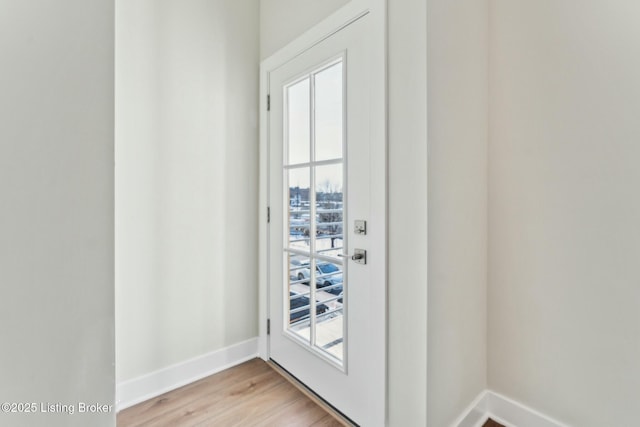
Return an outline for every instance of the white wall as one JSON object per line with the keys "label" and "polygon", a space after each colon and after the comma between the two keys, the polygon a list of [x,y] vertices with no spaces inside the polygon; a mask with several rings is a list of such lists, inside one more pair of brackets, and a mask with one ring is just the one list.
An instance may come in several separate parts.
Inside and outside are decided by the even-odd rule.
{"label": "white wall", "polygon": [[117,381],[122,382],[257,336],[257,257],[258,49],[259,6],[257,0],[190,1],[118,0],[116,4],[116,288]]}
{"label": "white wall", "polygon": [[640,255],[640,195],[638,191],[640,148],[640,44],[640,3],[626,0],[598,1],[549,0],[520,2],[492,0],[491,8],[490,264],[489,299],[489,385],[493,389],[573,426],[638,426],[637,405],[640,392],[640,292],[638,266]]}
{"label": "white wall", "polygon": [[260,0],[260,58],[265,59],[329,15],[349,2],[351,0]]}
{"label": "white wall", "polygon": [[388,133],[389,137],[388,160],[389,199],[388,216],[389,265],[388,277],[388,398],[390,426],[425,426],[427,421],[427,339],[427,134],[427,4],[422,0],[388,0]]}
{"label": "white wall", "polygon": [[41,413],[20,415],[0,413],[0,425],[23,426],[109,426],[115,423],[114,412],[98,415],[77,414],[78,401],[113,405],[114,382],[113,241],[113,2],[104,0],[5,1],[0,6],[0,192],[2,200],[0,211],[0,286],[2,290],[2,308],[0,312],[0,402],[24,402],[73,404],[76,411],[73,415]]}
{"label": "white wall", "polygon": [[428,345],[428,426],[449,426],[486,386],[487,210],[488,76],[488,0],[428,0],[428,90],[429,200]]}

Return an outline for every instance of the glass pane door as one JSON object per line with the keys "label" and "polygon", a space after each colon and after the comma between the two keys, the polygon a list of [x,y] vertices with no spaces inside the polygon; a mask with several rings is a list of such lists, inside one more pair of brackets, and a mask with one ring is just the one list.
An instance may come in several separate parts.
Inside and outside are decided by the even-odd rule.
{"label": "glass pane door", "polygon": [[347,289],[345,265],[339,255],[345,253],[344,214],[345,191],[344,172],[345,165],[344,92],[344,60],[340,57],[284,86],[284,164],[283,168],[284,188],[283,199],[288,205],[284,211],[285,268],[289,271],[284,285],[287,301],[284,305],[285,328],[288,335],[337,365],[343,366],[345,358]]}

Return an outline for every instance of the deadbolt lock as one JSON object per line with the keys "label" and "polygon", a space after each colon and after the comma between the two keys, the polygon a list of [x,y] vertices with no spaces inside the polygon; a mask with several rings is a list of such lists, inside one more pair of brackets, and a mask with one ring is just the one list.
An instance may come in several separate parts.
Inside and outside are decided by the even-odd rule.
{"label": "deadbolt lock", "polygon": [[358,235],[365,235],[367,234],[366,227],[366,221],[364,220],[355,220],[354,223],[354,233]]}

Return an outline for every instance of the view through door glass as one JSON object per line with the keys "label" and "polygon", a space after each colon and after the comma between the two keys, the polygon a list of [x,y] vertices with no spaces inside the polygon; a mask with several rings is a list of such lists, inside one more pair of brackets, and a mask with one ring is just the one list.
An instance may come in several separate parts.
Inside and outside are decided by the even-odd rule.
{"label": "view through door glass", "polygon": [[345,266],[340,255],[346,246],[344,231],[345,188],[344,175],[345,162],[344,125],[344,78],[343,59],[339,58],[309,73],[284,86],[284,167],[284,199],[289,205],[284,211],[285,253],[285,268],[289,271],[284,284],[288,303],[284,305],[285,329],[289,336],[341,367],[345,360],[347,288]]}

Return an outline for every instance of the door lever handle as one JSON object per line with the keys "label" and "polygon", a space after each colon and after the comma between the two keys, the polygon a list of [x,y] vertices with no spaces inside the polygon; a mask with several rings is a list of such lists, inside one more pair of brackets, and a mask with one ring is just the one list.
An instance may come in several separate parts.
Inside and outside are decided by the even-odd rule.
{"label": "door lever handle", "polygon": [[345,254],[338,254],[339,257],[348,258],[350,258],[357,263],[362,264],[366,264],[366,250],[360,249],[354,249],[354,253],[353,255]]}
{"label": "door lever handle", "polygon": [[355,261],[356,260],[358,260],[364,258],[364,254],[360,253],[357,253],[353,255],[345,254],[338,254],[339,257],[346,258],[350,258]]}

